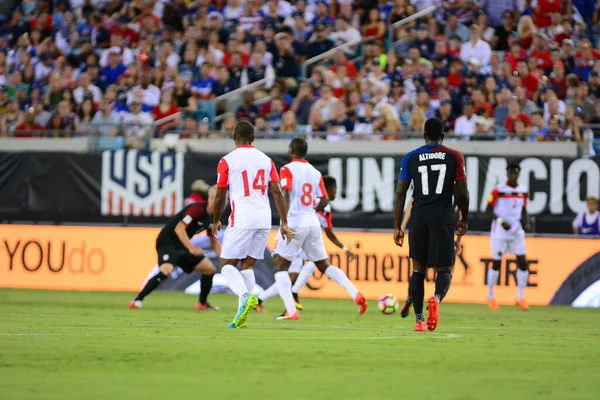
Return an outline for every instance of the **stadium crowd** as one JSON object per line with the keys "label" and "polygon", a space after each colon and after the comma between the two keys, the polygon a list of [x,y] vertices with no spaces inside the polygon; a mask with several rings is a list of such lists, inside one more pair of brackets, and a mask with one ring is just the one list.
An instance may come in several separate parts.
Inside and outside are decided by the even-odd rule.
{"label": "stadium crowd", "polygon": [[[594,0],[450,0],[441,2],[408,0],[295,0],[24,0],[0,20],[0,135],[30,136],[41,130],[46,135],[156,136],[177,129],[191,136],[215,135],[215,128],[228,133],[238,120],[248,119],[267,135],[326,133],[329,140],[342,140],[352,133],[353,137],[397,139],[392,133],[421,131],[427,117],[440,116],[449,133],[484,140],[577,140],[588,153],[593,153],[594,132],[584,126],[600,122],[600,52],[596,48],[599,15]],[[204,105],[225,93],[268,77],[266,86],[245,92],[238,110],[223,114],[217,127],[203,113]],[[305,70],[302,62],[363,36],[364,45],[346,47]],[[394,29],[390,25],[432,5],[439,5],[435,12]],[[217,115],[226,112],[224,104],[216,102]]]}

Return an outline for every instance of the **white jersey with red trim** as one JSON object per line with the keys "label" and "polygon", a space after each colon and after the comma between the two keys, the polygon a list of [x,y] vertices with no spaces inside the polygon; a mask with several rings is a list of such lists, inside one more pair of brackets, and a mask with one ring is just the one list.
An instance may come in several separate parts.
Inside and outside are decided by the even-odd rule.
{"label": "white jersey with red trim", "polygon": [[290,227],[295,228],[317,226],[321,225],[314,208],[318,202],[318,198],[327,197],[327,194],[321,173],[305,160],[294,160],[282,167],[280,172],[281,178],[282,189],[286,189],[291,190],[290,201],[290,205],[288,213],[288,222]]}
{"label": "white jersey with red trim", "polygon": [[318,218],[322,228],[325,229],[331,229],[333,228],[332,221],[332,209],[330,204],[328,204],[324,209],[323,211],[317,213]]}
{"label": "white jersey with red trim", "polygon": [[528,196],[528,191],[526,187],[520,184],[515,187],[508,185],[508,183],[501,183],[496,186],[491,193],[488,200],[488,204],[493,207],[494,213],[511,225],[511,229],[507,231],[494,220],[491,229],[492,234],[507,234],[512,235],[518,231],[522,230],[521,219],[523,208],[527,206]]}
{"label": "white jersey with red trim", "polygon": [[231,214],[229,220],[229,226],[244,229],[270,229],[272,225],[271,221],[272,215],[268,196],[269,184],[273,182],[280,182],[274,162],[261,151],[249,145],[241,145],[225,156],[220,160],[217,170],[218,174],[217,183],[218,188],[228,188],[231,207]]}

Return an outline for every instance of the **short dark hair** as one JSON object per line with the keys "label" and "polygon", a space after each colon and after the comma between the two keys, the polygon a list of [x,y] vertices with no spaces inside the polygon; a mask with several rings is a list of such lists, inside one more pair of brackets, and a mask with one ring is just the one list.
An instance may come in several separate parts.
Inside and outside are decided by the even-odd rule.
{"label": "short dark hair", "polygon": [[234,129],[234,135],[239,139],[247,141],[251,141],[253,139],[254,135],[254,127],[250,122],[246,121],[242,121],[237,123]]}
{"label": "short dark hair", "polygon": [[308,149],[308,144],[305,138],[301,137],[294,137],[291,142],[289,146],[292,152],[297,156],[301,157],[305,157],[307,153]]}
{"label": "short dark hair", "polygon": [[328,175],[324,175],[323,178],[324,185],[326,189],[330,188],[337,185],[337,183],[336,179],[332,176]]}
{"label": "short dark hair", "polygon": [[509,163],[508,164],[506,170],[511,170],[515,169],[519,171],[520,173],[521,167],[520,169],[520,164],[517,162],[511,162]]}
{"label": "short dark hair", "polygon": [[428,119],[425,123],[424,129],[424,133],[426,138],[432,140],[438,140],[442,139],[444,132],[444,124],[442,120],[438,118],[433,117]]}

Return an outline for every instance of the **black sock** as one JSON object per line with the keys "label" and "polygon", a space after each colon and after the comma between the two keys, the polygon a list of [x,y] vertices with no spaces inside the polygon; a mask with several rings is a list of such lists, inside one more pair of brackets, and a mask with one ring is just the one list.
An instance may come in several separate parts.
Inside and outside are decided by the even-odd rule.
{"label": "black sock", "polygon": [[297,293],[292,292],[293,297],[296,302],[299,303],[299,298]]}
{"label": "black sock", "polygon": [[139,300],[141,301],[153,291],[158,287],[163,280],[167,279],[167,276],[161,272],[152,277],[148,281],[142,290],[137,296],[134,300]]}
{"label": "black sock", "polygon": [[405,302],[406,304],[411,305],[413,301],[412,298],[412,293],[410,285],[410,283],[409,281],[408,295]]}
{"label": "black sock", "polygon": [[410,283],[411,295],[414,307],[414,311],[416,316],[417,321],[424,321],[423,316],[424,290],[425,273],[413,272]]}
{"label": "black sock", "polygon": [[199,300],[200,304],[204,304],[207,303],[207,299],[212,287],[213,283],[213,279],[214,275],[207,275],[203,274],[201,279],[200,280],[200,284],[201,288],[199,296]]}
{"label": "black sock", "polygon": [[437,273],[435,284],[435,295],[439,297],[439,301],[441,302],[448,292],[451,282],[452,276],[449,270],[442,270]]}

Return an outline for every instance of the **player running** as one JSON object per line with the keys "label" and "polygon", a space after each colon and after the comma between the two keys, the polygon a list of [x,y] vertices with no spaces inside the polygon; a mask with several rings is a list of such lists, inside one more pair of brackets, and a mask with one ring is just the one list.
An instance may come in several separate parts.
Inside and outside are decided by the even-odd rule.
{"label": "player running", "polygon": [[[297,310],[302,310],[305,308],[300,304],[298,293],[305,286],[317,267],[315,263],[311,261],[304,263],[307,257],[303,251],[301,255],[293,260],[288,270],[292,284],[292,292]],[[345,245],[340,242],[333,230],[331,205],[327,204],[323,211],[318,211],[317,214],[319,221],[327,237],[331,242],[344,251],[350,261],[354,260],[355,256]],[[329,201],[335,200],[337,193],[337,182],[333,176],[323,176],[323,180]],[[266,312],[261,303],[278,294],[277,286],[274,284],[258,295],[259,301],[259,305],[255,308],[258,312]]]}
{"label": "player running", "polygon": [[494,287],[500,274],[501,261],[506,253],[516,255],[517,261],[516,281],[518,288],[516,303],[522,310],[527,311],[529,308],[523,297],[524,290],[527,285],[529,272],[526,257],[525,232],[531,232],[532,230],[526,209],[528,197],[528,190],[525,186],[518,183],[520,172],[520,164],[512,163],[507,166],[507,182],[499,184],[494,188],[489,197],[486,212],[493,220],[490,236],[493,263],[487,274],[488,292],[488,305],[490,310],[497,312],[500,308],[495,298]]}
{"label": "player running", "polygon": [[281,168],[282,187],[286,201],[289,206],[289,221],[295,232],[295,237],[290,241],[279,240],[274,251],[275,280],[280,296],[284,302],[286,310],[282,315],[275,318],[281,320],[299,320],[299,316],[292,293],[292,286],[288,270],[292,261],[299,257],[303,250],[306,254],[306,258],[313,262],[320,271],[345,289],[358,307],[361,315],[367,310],[367,305],[364,297],[339,268],[330,265],[322,236],[321,225],[316,213],[323,210],[328,205],[329,201],[322,175],[305,159],[309,145],[304,138],[297,137],[292,140],[289,147],[289,154],[292,161]]}
{"label": "player running", "polygon": [[439,319],[439,305],[449,290],[451,279],[451,269],[454,262],[454,238],[452,197],[455,183],[458,193],[458,200],[461,218],[456,226],[456,231],[459,236],[466,234],[468,223],[469,194],[467,186],[463,155],[459,152],[442,145],[444,137],[444,124],[439,118],[429,118],[425,124],[424,131],[425,145],[405,155],[402,161],[396,194],[395,213],[395,228],[394,239],[396,244],[401,247],[404,241],[404,233],[401,228],[408,189],[414,178],[412,217],[415,222],[409,233],[410,256],[414,267],[410,283],[416,318],[415,331],[424,332],[426,327],[423,315],[424,286],[426,267],[431,266],[436,269],[435,296],[428,298],[427,330],[432,331],[436,329]]}
{"label": "player running", "polygon": [[[263,259],[271,224],[272,217],[267,188],[271,191],[281,220],[280,232],[283,238],[289,242],[293,236],[287,222],[287,205],[282,193],[276,168],[272,160],[252,145],[254,138],[254,127],[250,122],[242,121],[235,126],[233,137],[237,148],[223,157],[218,164],[217,193],[214,206],[213,225],[213,234],[220,229],[220,221],[229,189],[231,213],[223,241],[221,256],[221,273],[229,287],[239,298],[238,310],[229,328],[240,328],[245,326],[248,314],[258,303],[258,298],[252,294],[255,284],[254,267],[257,259]],[[241,272],[235,267],[241,260]]]}
{"label": "player running", "polygon": [[[128,308],[138,309],[142,307],[143,300],[174,272],[175,267],[179,267],[187,274],[197,271],[203,274],[201,281],[201,292],[197,309],[215,309],[207,301],[208,295],[211,289],[216,268],[210,259],[205,257],[203,250],[195,246],[190,240],[196,234],[208,229],[210,224],[209,207],[212,209],[216,193],[216,187],[209,196],[209,201],[193,203],[185,207],[174,216],[170,218],[160,232],[156,241],[156,248],[158,255],[158,272],[148,280],[140,293],[129,303]],[[221,250],[221,244],[216,236],[210,234],[211,247],[219,254]]]}

